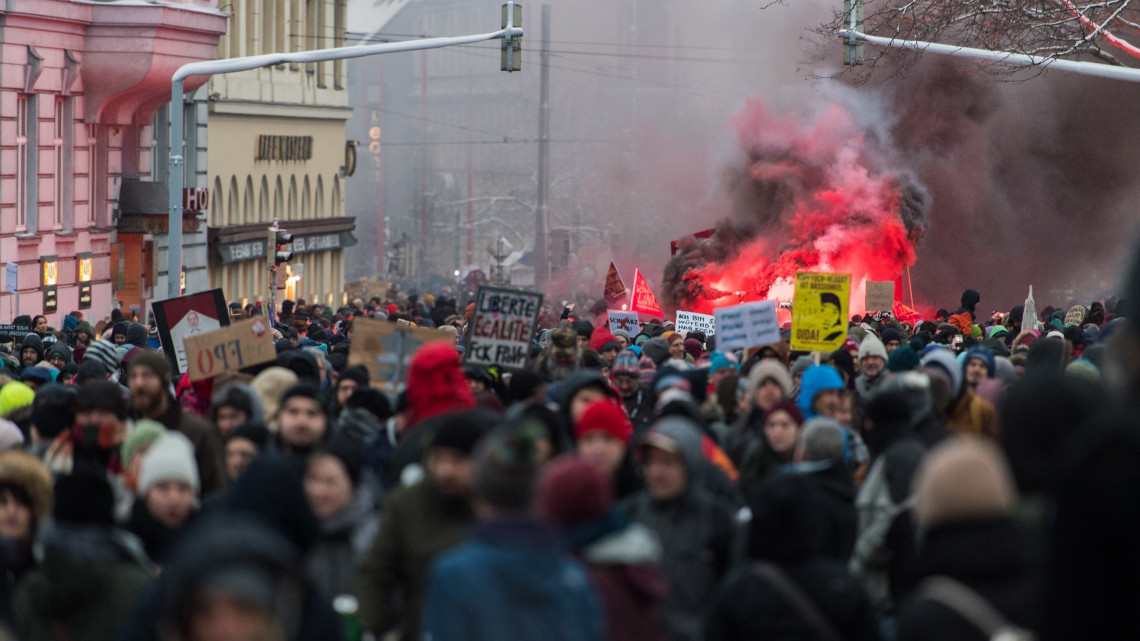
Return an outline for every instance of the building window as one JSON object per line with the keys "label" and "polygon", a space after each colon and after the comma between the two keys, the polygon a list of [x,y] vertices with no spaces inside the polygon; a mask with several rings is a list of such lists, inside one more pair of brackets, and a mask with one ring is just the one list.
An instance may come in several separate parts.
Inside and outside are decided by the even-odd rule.
{"label": "building window", "polygon": [[16,159],[17,163],[16,172],[16,223],[18,232],[27,230],[28,197],[27,188],[29,179],[28,174],[29,167],[34,167],[34,164],[29,162],[32,147],[28,143],[29,121],[31,114],[28,107],[32,102],[27,94],[17,96],[16,150]]}
{"label": "building window", "polygon": [[53,224],[55,229],[64,229],[64,215],[67,196],[65,186],[68,178],[65,165],[65,138],[67,138],[67,125],[65,103],[64,98],[56,97],[54,104],[53,148],[54,164],[54,187]]}
{"label": "building window", "polygon": [[97,138],[95,125],[88,125],[88,160],[87,164],[88,178],[88,225],[95,226],[97,222],[99,209],[97,204],[98,186],[99,175],[97,169],[97,163],[98,159],[97,150]]}

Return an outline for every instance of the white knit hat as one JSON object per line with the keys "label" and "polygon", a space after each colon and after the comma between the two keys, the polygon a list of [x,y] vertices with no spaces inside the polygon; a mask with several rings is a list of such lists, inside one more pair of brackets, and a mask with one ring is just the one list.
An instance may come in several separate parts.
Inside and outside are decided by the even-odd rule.
{"label": "white knit hat", "polygon": [[200,479],[194,455],[194,447],[186,436],[177,432],[169,432],[157,440],[143,456],[138,480],[137,493],[140,497],[145,496],[150,487],[159,482],[167,480],[177,480],[187,482],[197,495],[200,489]]}

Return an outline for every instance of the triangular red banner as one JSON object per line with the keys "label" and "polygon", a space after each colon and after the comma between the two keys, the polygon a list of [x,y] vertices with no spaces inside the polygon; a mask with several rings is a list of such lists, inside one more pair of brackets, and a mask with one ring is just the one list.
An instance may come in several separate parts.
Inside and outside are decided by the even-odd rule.
{"label": "triangular red banner", "polygon": [[633,298],[631,309],[633,311],[661,318],[665,318],[654,294],[638,269],[635,272],[635,277],[633,291]]}
{"label": "triangular red banner", "polygon": [[614,262],[611,261],[605,284],[604,296],[608,303],[612,305],[616,304],[625,298],[627,291]]}

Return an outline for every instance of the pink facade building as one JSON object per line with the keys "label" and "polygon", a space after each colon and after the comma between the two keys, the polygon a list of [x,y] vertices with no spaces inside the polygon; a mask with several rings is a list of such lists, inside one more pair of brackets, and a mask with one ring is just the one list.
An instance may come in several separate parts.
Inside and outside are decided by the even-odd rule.
{"label": "pink facade building", "polygon": [[[80,309],[93,324],[119,304],[143,309],[150,291],[158,291],[160,247],[165,237],[165,164],[169,141],[163,138],[171,75],[183,63],[216,58],[219,37],[227,30],[227,16],[217,10],[217,0],[153,3],[130,0],[95,2],[76,0],[9,0],[0,11],[0,266],[3,270],[0,298],[0,323],[10,322],[16,315],[45,313],[57,329],[68,312]],[[189,243],[204,242],[204,214],[190,211],[182,223]],[[196,202],[193,188],[205,185],[204,171],[189,153],[185,179],[190,204]],[[198,128],[187,126],[187,140],[194,149]],[[155,212],[155,195],[162,193],[163,208]],[[206,282],[204,260],[198,278]],[[199,85],[207,78],[190,78]]]}

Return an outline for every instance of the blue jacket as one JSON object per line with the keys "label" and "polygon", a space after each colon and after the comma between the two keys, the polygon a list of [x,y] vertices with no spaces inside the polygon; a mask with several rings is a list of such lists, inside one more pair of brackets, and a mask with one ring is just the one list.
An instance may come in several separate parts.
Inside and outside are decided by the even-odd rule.
{"label": "blue jacket", "polygon": [[440,556],[432,567],[427,592],[423,630],[431,641],[598,641],[605,638],[604,620],[599,602],[587,572],[570,554],[551,527],[530,519],[492,521],[476,525],[466,543]]}

